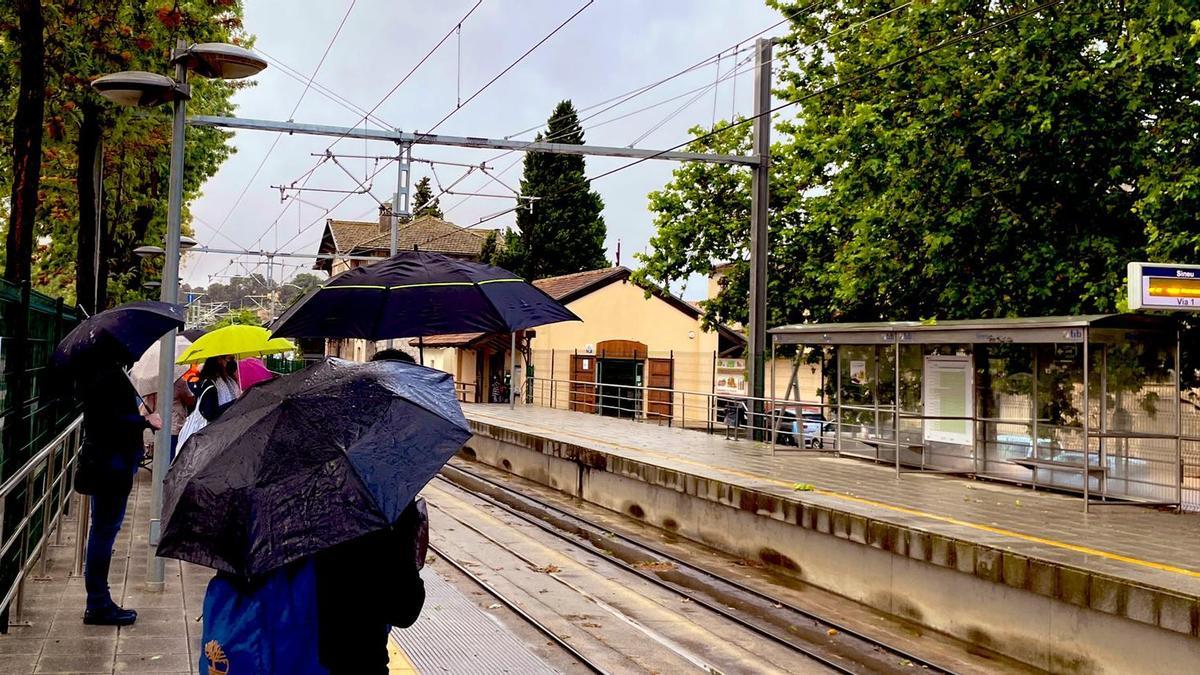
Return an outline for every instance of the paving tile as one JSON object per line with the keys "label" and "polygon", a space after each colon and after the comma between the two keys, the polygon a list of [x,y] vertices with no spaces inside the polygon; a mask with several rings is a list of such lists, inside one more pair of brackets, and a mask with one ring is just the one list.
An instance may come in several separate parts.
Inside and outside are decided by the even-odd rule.
{"label": "paving tile", "polygon": [[164,654],[188,654],[187,640],[185,636],[158,637],[130,635],[124,631],[117,640],[116,651],[117,655],[124,654],[149,655]]}
{"label": "paving tile", "polygon": [[34,638],[18,637],[11,635],[0,636],[0,661],[6,660],[9,657],[15,655],[27,655],[31,654],[35,655],[40,654],[44,640],[41,638]]}
{"label": "paving tile", "polygon": [[106,656],[111,657],[115,651],[117,641],[117,637],[114,635],[101,637],[71,637],[49,638],[45,640],[42,652],[43,656],[81,655],[96,656]]}
{"label": "paving tile", "polygon": [[68,673],[75,674],[112,673],[114,659],[113,655],[78,654],[76,655],[44,655],[38,661],[33,673]]}
{"label": "paving tile", "polygon": [[38,654],[21,654],[19,655],[6,655],[0,659],[0,675],[27,675],[33,672],[38,659]]}
{"label": "paving tile", "polygon": [[145,655],[127,654],[117,655],[115,672],[163,673],[168,672],[187,672],[192,666],[188,653],[172,653],[170,654],[155,654]]}

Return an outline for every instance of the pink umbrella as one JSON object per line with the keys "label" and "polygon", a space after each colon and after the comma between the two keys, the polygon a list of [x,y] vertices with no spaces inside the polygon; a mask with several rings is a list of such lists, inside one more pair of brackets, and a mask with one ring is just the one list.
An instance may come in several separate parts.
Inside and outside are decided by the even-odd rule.
{"label": "pink umbrella", "polygon": [[275,376],[264,364],[259,358],[248,358],[239,361],[239,382],[242,390],[244,391],[259,383],[273,379]]}

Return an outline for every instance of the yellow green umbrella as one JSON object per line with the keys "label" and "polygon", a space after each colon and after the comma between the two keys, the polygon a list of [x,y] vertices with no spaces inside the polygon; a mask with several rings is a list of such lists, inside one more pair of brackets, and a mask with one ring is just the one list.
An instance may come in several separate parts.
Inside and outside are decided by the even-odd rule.
{"label": "yellow green umbrella", "polygon": [[176,364],[199,363],[213,356],[232,355],[240,359],[294,351],[295,347],[291,341],[284,338],[272,338],[269,330],[263,327],[247,325],[231,325],[208,333],[199,338],[177,358]]}

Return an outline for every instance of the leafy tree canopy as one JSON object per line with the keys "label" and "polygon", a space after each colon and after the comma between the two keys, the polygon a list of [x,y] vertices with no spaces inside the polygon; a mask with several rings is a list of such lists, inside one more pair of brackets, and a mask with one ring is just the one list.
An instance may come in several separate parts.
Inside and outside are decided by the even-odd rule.
{"label": "leafy tree canopy", "polygon": [[[1200,51],[1194,5],[1173,0],[1084,0],[1062,4],[892,68],[887,65],[949,39],[984,27],[1015,12],[1008,5],[971,0],[915,4],[864,24],[894,4],[846,0],[823,4],[820,13],[805,9],[805,2],[770,1],[791,18],[791,31],[775,48],[780,68],[775,96],[801,102],[778,113],[771,165],[770,322],[1052,315],[1117,310],[1123,293],[1124,267],[1129,260],[1200,261],[1200,150],[1195,142],[1200,126]],[[669,185],[649,195],[657,229],[640,275],[663,285],[730,260],[721,295],[706,306],[709,321],[747,320],[748,170],[695,164],[680,166]],[[692,151],[748,152],[749,123],[706,138],[698,127]],[[844,82],[828,94],[812,94]]]}
{"label": "leafy tree canopy", "polygon": [[[241,0],[214,0],[183,2],[124,0],[55,0],[45,3],[47,96],[37,248],[34,254],[33,283],[38,290],[74,300],[80,207],[77,180],[80,132],[89,121],[98,121],[103,147],[102,263],[99,276],[110,304],[144,295],[140,282],[157,276],[161,260],[142,262],[131,251],[143,243],[161,244],[165,233],[171,126],[171,107],[125,109],[101,99],[90,89],[90,81],[101,75],[122,70],[142,70],[171,74],[170,55],[176,41],[249,43],[252,39],[243,31]],[[188,218],[186,206],[234,149],[227,143],[233,134],[215,129],[188,128],[184,180],[185,224]],[[191,114],[232,115],[231,93],[248,83],[192,78]],[[0,117],[11,120],[15,94],[16,39],[0,39]],[[11,128],[0,126],[0,163],[11,161]],[[0,30],[9,35],[16,29],[10,4],[0,3]],[[8,193],[11,172],[0,164],[0,192]]]}

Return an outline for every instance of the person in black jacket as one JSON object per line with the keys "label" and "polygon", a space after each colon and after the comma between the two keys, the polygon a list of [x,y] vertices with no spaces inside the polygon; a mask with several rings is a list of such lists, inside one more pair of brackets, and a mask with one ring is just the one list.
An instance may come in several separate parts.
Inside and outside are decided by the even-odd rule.
{"label": "person in black jacket", "polygon": [[130,625],[136,620],[137,612],[119,607],[111,598],[108,579],[114,543],[121,526],[135,475],[143,454],[142,433],[145,428],[158,429],[162,422],[156,413],[142,415],[137,393],[126,375],[117,364],[98,369],[82,383],[84,410],[83,428],[85,438],[76,470],[75,485],[79,493],[91,495],[91,527],[88,537],[84,572],[87,595],[83,623],[94,625]]}
{"label": "person in black jacket", "polygon": [[[425,599],[425,588],[419,573],[423,566],[428,543],[428,518],[423,499],[416,499],[410,503],[391,527],[338,545],[316,554],[316,586],[318,625],[318,659],[332,675],[385,675],[388,671],[388,637],[391,626],[408,627],[417,620]],[[372,360],[396,360],[414,363],[412,356],[393,348],[376,353]]]}

